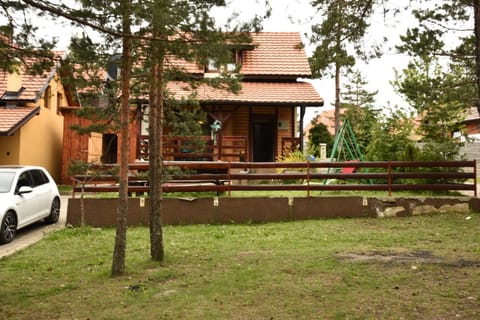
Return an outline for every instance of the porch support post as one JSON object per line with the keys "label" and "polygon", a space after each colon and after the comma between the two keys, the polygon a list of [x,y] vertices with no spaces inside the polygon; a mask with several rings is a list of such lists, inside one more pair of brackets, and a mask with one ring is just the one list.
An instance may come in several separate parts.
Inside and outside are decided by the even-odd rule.
{"label": "porch support post", "polygon": [[299,131],[299,142],[300,144],[299,148],[303,153],[304,139],[303,127],[304,125],[304,119],[306,108],[305,106],[300,106],[300,112]]}

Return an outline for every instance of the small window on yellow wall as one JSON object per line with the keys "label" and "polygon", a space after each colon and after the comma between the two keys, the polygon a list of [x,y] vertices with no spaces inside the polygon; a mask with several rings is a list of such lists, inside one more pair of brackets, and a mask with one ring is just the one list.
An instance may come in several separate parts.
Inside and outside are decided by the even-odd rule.
{"label": "small window on yellow wall", "polygon": [[57,115],[59,115],[61,110],[60,109],[61,107],[62,95],[61,93],[57,93],[56,110]]}
{"label": "small window on yellow wall", "polygon": [[50,109],[51,107],[51,88],[52,87],[48,86],[45,91],[44,96],[44,104],[45,108]]}

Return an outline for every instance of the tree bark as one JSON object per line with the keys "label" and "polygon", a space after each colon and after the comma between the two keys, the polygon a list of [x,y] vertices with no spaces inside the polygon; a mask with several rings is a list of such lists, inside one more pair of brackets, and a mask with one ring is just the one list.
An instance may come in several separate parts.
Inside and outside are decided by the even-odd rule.
{"label": "tree bark", "polygon": [[476,68],[476,76],[477,96],[477,107],[480,107],[480,0],[473,0],[474,12],[474,23],[475,45]]}
{"label": "tree bark", "polygon": [[157,87],[154,89],[156,90],[157,106],[155,129],[156,135],[156,147],[157,149],[155,158],[150,160],[155,168],[154,173],[151,177],[151,181],[155,186],[155,194],[150,194],[150,207],[151,221],[153,228],[151,226],[151,242],[152,240],[151,255],[153,261],[163,261],[164,259],[163,237],[162,222],[163,200],[163,192],[162,188],[163,176],[163,160],[162,155],[163,143],[163,115],[164,111],[163,84],[163,59],[161,59],[161,63],[155,68],[157,71],[156,78]]}
{"label": "tree bark", "polygon": [[[152,64],[150,78],[150,89],[149,87],[150,99],[149,130],[149,141],[150,193],[149,202],[150,206],[149,210],[150,232],[150,252],[152,260],[157,261],[163,261],[164,257],[162,221],[163,200],[162,187],[163,163],[162,159],[163,137],[163,132],[164,80],[164,59],[165,55],[162,42],[157,41],[152,41]],[[154,27],[153,37],[156,38],[160,35],[159,29]]]}
{"label": "tree bark", "polygon": [[[129,103],[130,77],[131,51],[131,39],[125,36],[122,40],[123,51],[122,62],[122,86],[121,106],[120,119],[120,138],[121,142],[120,151],[119,186],[119,197],[117,211],[117,225],[115,242],[112,265],[112,276],[121,275],[125,273],[125,262],[127,239],[126,241],[127,227],[128,203],[128,173],[129,151],[129,123],[130,107]],[[126,0],[122,2],[123,10],[123,15],[122,20],[123,32],[130,34],[130,1]]]}
{"label": "tree bark", "polygon": [[[337,55],[337,61],[335,63],[335,110],[334,115],[335,119],[335,133],[336,135],[340,127],[340,119],[341,97],[341,89],[340,85],[341,69],[341,64],[339,60],[340,59]],[[342,19],[343,9],[343,0],[338,0],[337,2],[338,18],[336,36],[336,51],[338,55],[341,51],[342,38],[341,40],[343,29],[343,23]]]}

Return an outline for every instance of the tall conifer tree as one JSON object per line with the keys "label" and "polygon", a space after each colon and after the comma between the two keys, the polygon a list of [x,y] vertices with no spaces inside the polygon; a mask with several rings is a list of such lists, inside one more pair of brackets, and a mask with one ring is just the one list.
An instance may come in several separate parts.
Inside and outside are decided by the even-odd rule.
{"label": "tall conifer tree", "polygon": [[341,90],[341,79],[342,73],[346,73],[349,69],[355,65],[357,58],[364,59],[379,55],[379,48],[373,47],[371,51],[365,52],[363,40],[369,26],[369,20],[374,10],[375,0],[313,0],[311,3],[317,12],[316,17],[322,22],[312,25],[312,31],[311,42],[317,45],[311,58],[311,65],[314,75],[323,77],[325,72],[333,69],[333,73],[335,80],[335,131],[339,130],[340,124]]}

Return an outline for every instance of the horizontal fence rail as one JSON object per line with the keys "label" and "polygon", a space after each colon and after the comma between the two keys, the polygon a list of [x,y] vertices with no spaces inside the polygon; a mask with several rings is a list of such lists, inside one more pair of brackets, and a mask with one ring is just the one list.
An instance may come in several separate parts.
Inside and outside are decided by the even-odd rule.
{"label": "horizontal fence rail", "polygon": [[[164,161],[165,180],[162,186],[162,192],[227,192],[229,196],[231,191],[258,191],[262,190],[285,191],[306,191],[309,197],[311,191],[386,191],[390,195],[395,191],[473,191],[474,196],[477,196],[476,186],[477,180],[476,161],[395,161],[373,162],[237,162],[199,161]],[[91,167],[86,173],[73,176],[73,196],[78,192],[118,192],[118,165],[101,165]],[[134,163],[129,165],[129,193],[149,193],[148,173],[149,163]]]}

